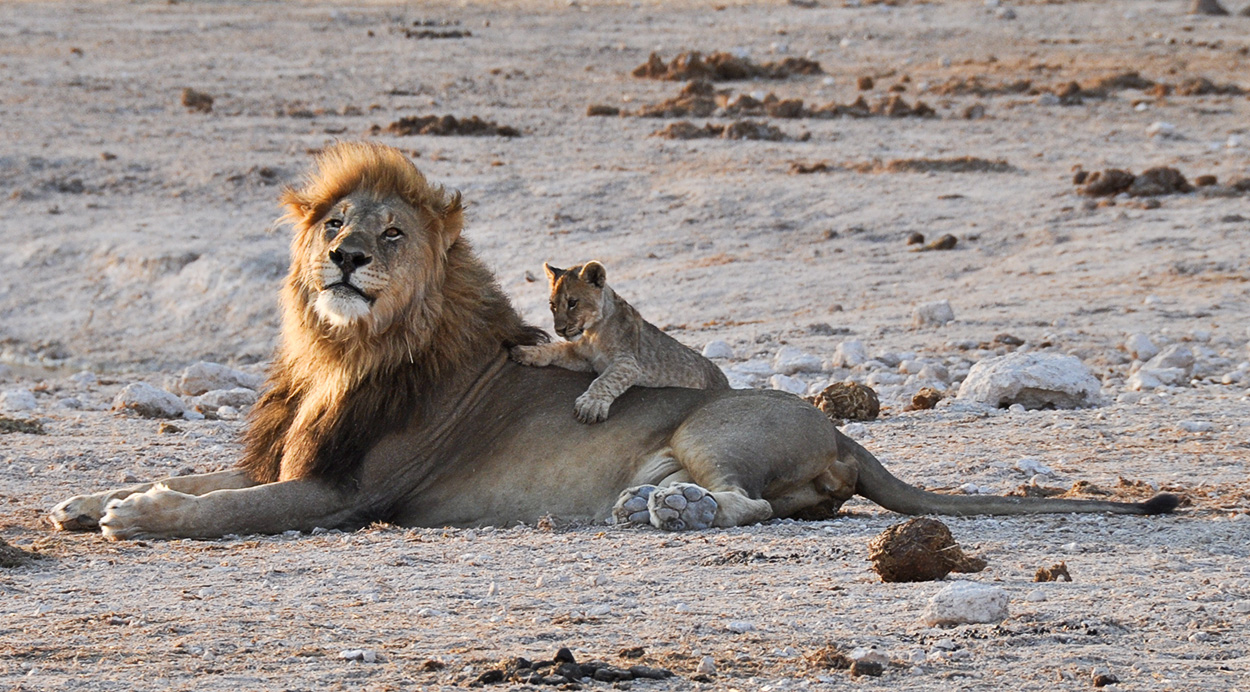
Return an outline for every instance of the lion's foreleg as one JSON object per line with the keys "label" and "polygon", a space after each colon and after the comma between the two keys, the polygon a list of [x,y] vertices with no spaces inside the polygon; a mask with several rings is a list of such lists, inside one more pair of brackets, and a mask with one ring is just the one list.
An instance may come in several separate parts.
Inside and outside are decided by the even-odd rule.
{"label": "lion's foreleg", "polygon": [[[73,497],[59,504],[49,513],[48,520],[59,530],[95,530],[109,502],[148,492],[157,483],[144,483],[128,487]],[[167,478],[157,482],[177,492],[192,495],[200,495],[217,490],[243,488],[255,485],[245,473],[236,469],[224,471]]]}
{"label": "lion's foreleg", "polygon": [[596,423],[607,419],[611,404],[623,393],[639,380],[641,371],[633,360],[621,360],[612,363],[595,379],[585,392],[575,401],[575,414],[582,423]]}
{"label": "lion's foreleg", "polygon": [[99,523],[105,537],[114,540],[144,537],[167,538],[211,538],[231,534],[272,534],[292,530],[308,531],[318,527],[331,528],[346,525],[357,512],[354,493],[340,490],[315,480],[294,480],[242,488],[218,490],[197,496],[181,492],[159,483],[142,493],[109,502]]}

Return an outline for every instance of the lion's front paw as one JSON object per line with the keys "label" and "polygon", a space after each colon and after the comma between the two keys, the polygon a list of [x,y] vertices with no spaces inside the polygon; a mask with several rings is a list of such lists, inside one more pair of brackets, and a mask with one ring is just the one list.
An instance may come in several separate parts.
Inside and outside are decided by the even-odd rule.
{"label": "lion's front paw", "polygon": [[97,528],[99,520],[103,514],[106,498],[104,494],[93,494],[76,496],[62,502],[52,509],[48,516],[48,520],[56,529],[65,531],[74,530],[93,530]]}
{"label": "lion's front paw", "polygon": [[194,502],[196,497],[171,490],[163,484],[158,483],[146,492],[134,494],[122,499],[110,501],[105,508],[104,515],[98,520],[103,536],[111,540],[120,540],[144,537],[159,537],[171,535],[171,531],[178,523],[189,503]]}
{"label": "lion's front paw", "polygon": [[711,527],[715,518],[718,506],[716,500],[703,488],[697,485],[686,483],[677,483],[670,486],[658,489],[650,494],[647,505],[651,523],[658,528],[669,531],[699,530]]}
{"label": "lion's front paw", "polygon": [[613,508],[613,516],[615,523],[622,524],[651,525],[651,516],[648,507],[648,499],[653,492],[658,489],[655,485],[643,485],[626,489],[622,492]]}
{"label": "lion's front paw", "polygon": [[547,350],[540,346],[514,346],[509,350],[510,357],[515,361],[523,365],[538,367],[544,367],[551,364],[552,359]]}
{"label": "lion's front paw", "polygon": [[592,397],[588,392],[578,397],[575,403],[575,415],[580,422],[590,424],[602,422],[608,418],[611,402]]}

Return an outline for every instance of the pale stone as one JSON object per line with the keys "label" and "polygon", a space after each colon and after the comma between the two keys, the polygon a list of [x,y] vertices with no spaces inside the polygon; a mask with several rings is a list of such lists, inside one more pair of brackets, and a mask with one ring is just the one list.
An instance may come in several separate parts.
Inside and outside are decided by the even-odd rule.
{"label": "pale stone", "polygon": [[1015,468],[1020,471],[1031,476],[1036,475],[1051,475],[1054,471],[1037,459],[1025,457],[1018,460],[1015,464]]}
{"label": "pale stone", "polygon": [[36,396],[30,390],[24,389],[13,389],[0,392],[0,410],[11,411],[27,411],[35,409],[37,406]]}
{"label": "pale stone", "polygon": [[832,359],[832,364],[836,367],[845,367],[850,368],[862,364],[868,360],[868,355],[864,346],[859,340],[848,340],[839,344],[835,350]]}
{"label": "pale stone", "polygon": [[732,347],[726,342],[722,340],[715,340],[707,343],[702,350],[702,355],[707,358],[712,359],[729,359],[734,357],[734,353]]}
{"label": "pale stone", "polygon": [[126,386],[115,397],[112,406],[114,410],[127,410],[144,417],[155,418],[171,418],[181,416],[187,408],[183,401],[172,393],[141,382],[137,382]]}
{"label": "pale stone", "polygon": [[769,384],[770,388],[800,395],[804,394],[807,390],[807,384],[800,379],[781,374],[777,374],[769,378]]}
{"label": "pale stone", "polygon": [[922,620],[927,626],[954,625],[972,623],[996,623],[1005,620],[1009,616],[1008,605],[1009,599],[1006,592],[998,587],[967,581],[955,581],[941,590],[932,597],[922,616]]}
{"label": "pale stone", "polygon": [[259,391],[265,379],[259,375],[243,372],[220,364],[202,361],[189,366],[181,375],[176,388],[180,394],[195,396],[214,390],[230,389],[240,387]]}
{"label": "pale stone", "polygon": [[193,399],[193,404],[199,406],[210,409],[216,409],[227,406],[239,409],[250,406],[256,402],[259,396],[257,392],[247,388],[238,387],[230,389],[209,391]]}
{"label": "pale stone", "polygon": [[1141,333],[1137,333],[1128,337],[1123,345],[1127,353],[1135,359],[1145,362],[1149,360],[1159,353],[1159,349],[1146,334]]}
{"label": "pale stone", "polygon": [[1203,421],[1187,420],[1177,423],[1178,427],[1187,432],[1195,433],[1208,432],[1214,430],[1214,426],[1211,422]]}
{"label": "pale stone", "polygon": [[1019,404],[1028,409],[1047,408],[1075,408],[1093,406],[1100,404],[1101,383],[1080,360],[1072,356],[1049,353],[1021,353],[1017,352],[981,361],[973,366],[959,388],[957,398],[977,401],[991,406],[1002,407]]}
{"label": "pale stone", "polygon": [[777,353],[771,363],[774,371],[783,375],[792,375],[803,372],[819,372],[822,368],[822,360],[818,357],[791,346],[783,346]]}
{"label": "pale stone", "polygon": [[948,300],[941,300],[918,305],[912,311],[913,325],[917,327],[940,326],[955,320],[955,314]]}

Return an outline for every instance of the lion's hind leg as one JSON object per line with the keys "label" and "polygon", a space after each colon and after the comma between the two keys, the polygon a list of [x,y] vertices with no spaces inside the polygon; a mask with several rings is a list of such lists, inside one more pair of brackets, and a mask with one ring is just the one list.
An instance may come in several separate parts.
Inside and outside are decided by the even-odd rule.
{"label": "lion's hind leg", "polygon": [[[76,496],[62,502],[52,509],[47,519],[57,530],[93,530],[97,528],[110,502],[149,492],[157,483],[146,483],[124,488]],[[240,470],[233,469],[224,471],[167,478],[158,484],[172,491],[188,495],[202,495],[216,490],[245,488],[256,484]]]}

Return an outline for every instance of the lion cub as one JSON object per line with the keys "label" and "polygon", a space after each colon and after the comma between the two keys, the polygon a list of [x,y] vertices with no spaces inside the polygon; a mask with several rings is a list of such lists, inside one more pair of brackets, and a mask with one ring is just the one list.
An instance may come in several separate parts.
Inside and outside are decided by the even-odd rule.
{"label": "lion cub", "polygon": [[719,367],[643,319],[638,312],[606,284],[606,268],[596,260],[563,270],[543,264],[551,285],[550,307],[553,313],[555,332],[568,341],[530,346],[516,346],[511,351],[512,358],[521,364],[540,367],[550,365],[578,371],[594,371],[599,375],[575,402],[575,415],[582,423],[596,423],[607,419],[611,403],[631,386],[721,389],[729,387],[727,379]]}

